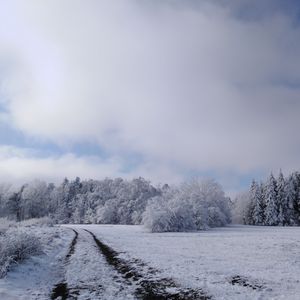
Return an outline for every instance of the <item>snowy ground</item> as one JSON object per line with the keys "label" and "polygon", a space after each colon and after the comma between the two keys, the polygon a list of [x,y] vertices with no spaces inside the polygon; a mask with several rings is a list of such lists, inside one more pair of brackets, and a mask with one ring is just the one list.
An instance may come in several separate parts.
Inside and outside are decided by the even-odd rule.
{"label": "snowy ground", "polygon": [[0,299],[52,299],[75,299],[117,299],[267,299],[300,299],[300,228],[234,226],[193,233],[149,233],[141,226],[103,225],[65,225],[64,227],[44,228],[35,229],[37,234],[41,237],[45,246],[45,254],[31,258],[11,270],[5,278],[0,280]]}
{"label": "snowy ground", "polygon": [[300,228],[235,226],[194,233],[166,233],[156,234],[148,233],[142,226],[74,225],[73,228],[85,228],[91,231],[102,241],[120,253],[120,257],[127,261],[140,260],[148,266],[160,271],[156,276],[172,278],[180,285],[194,289],[201,289],[216,299],[300,299]]}
{"label": "snowy ground", "polygon": [[38,300],[48,299],[54,285],[63,278],[64,274],[62,267],[63,262],[68,251],[70,242],[73,236],[72,231],[57,227],[26,227],[27,232],[33,233],[41,239],[43,246],[43,255],[34,256],[14,266],[8,273],[5,278],[0,279],[0,299],[6,300],[21,299],[40,299]]}
{"label": "snowy ground", "polygon": [[74,253],[70,258],[69,262],[66,269],[65,278],[69,295],[69,298],[82,299],[134,299],[132,289],[125,281],[119,273],[113,269],[109,267],[104,258],[99,251],[99,250],[91,235],[87,232],[83,230],[77,230],[78,234],[77,242],[75,246]]}

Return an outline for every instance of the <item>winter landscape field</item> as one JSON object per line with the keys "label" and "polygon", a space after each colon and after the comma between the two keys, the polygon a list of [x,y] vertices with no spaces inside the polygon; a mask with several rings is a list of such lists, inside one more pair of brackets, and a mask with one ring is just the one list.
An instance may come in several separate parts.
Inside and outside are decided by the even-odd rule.
{"label": "winter landscape field", "polygon": [[272,300],[300,300],[300,0],[25,0],[0,0],[0,300]]}
{"label": "winter landscape field", "polygon": [[204,232],[164,233],[151,234],[141,226],[119,225],[66,225],[53,228],[35,229],[47,245],[45,253],[40,256],[31,258],[22,265],[14,267],[5,278],[0,280],[0,299],[51,299],[55,294],[63,299],[260,299],[299,299],[300,291],[300,261],[299,257],[300,237],[300,228],[259,227],[238,225],[212,229]]}

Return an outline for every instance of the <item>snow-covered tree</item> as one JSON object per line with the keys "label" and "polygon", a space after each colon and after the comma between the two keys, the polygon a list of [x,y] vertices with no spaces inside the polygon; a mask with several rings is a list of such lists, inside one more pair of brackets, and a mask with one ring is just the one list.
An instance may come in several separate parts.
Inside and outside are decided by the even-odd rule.
{"label": "snow-covered tree", "polygon": [[46,182],[38,180],[34,180],[24,187],[22,195],[22,219],[37,218],[47,215],[47,207],[49,200],[50,202],[50,197],[48,187]]}
{"label": "snow-covered tree", "polygon": [[248,213],[248,209],[250,201],[250,195],[249,191],[242,191],[244,192],[239,192],[234,199],[232,207],[232,222],[236,224],[247,224],[247,222],[246,217]]}
{"label": "snow-covered tree", "polygon": [[257,184],[254,180],[253,180],[250,188],[249,195],[249,200],[246,214],[245,219],[245,223],[250,225],[254,225],[255,224],[254,217],[254,211],[256,203]]}
{"label": "snow-covered tree", "polygon": [[196,225],[193,218],[193,212],[192,207],[186,200],[182,199],[178,190],[174,189],[169,190],[162,193],[164,194],[155,197],[149,201],[143,216],[143,225],[147,228],[152,232],[166,232],[170,231],[175,232],[194,230],[196,229]]}
{"label": "snow-covered tree", "polygon": [[278,225],[278,222],[279,224],[278,215],[279,209],[277,199],[277,185],[276,180],[273,175],[274,174],[271,174],[268,181],[266,185],[265,197],[266,197],[265,221],[265,225],[271,225],[269,226]]}
{"label": "snow-covered tree", "polygon": [[51,194],[50,196],[52,203],[56,206],[56,210],[54,215],[54,219],[59,223],[68,223],[70,219],[71,215],[71,211],[69,193],[69,181],[66,177],[61,185],[54,189]]}
{"label": "snow-covered tree", "polygon": [[201,180],[194,179],[190,181],[183,184],[181,188],[181,197],[188,200],[191,204],[193,208],[194,217],[196,225],[198,229],[202,229],[208,226],[212,227],[217,226],[222,226],[230,222],[231,218],[231,210],[230,203],[229,199],[225,197],[224,193],[221,186],[215,181],[211,179]]}
{"label": "snow-covered tree", "polygon": [[[249,193],[249,197],[248,206],[246,210],[246,224],[259,224],[268,225],[291,226],[300,225],[300,172],[295,172],[289,175],[286,180],[281,170],[277,179],[271,174],[266,183],[261,183],[258,195],[257,194],[257,184],[252,183]],[[234,208],[234,214],[236,214],[236,208]]]}
{"label": "snow-covered tree", "polygon": [[242,222],[255,225],[300,225],[300,172],[294,172],[286,180],[281,171],[276,182],[272,173],[266,183],[259,184],[253,180],[250,190],[238,196],[233,203],[225,196],[221,186],[213,180],[192,180],[183,184],[176,188],[164,185],[154,187],[150,182],[142,178],[138,178],[131,180],[125,180],[121,178],[98,180],[87,180],[81,181],[78,176],[74,181],[66,179],[57,186],[37,180],[18,188],[0,184],[0,217],[9,217],[19,221],[24,219],[48,215],[59,223],[90,223],[139,224],[147,220],[147,224],[156,224],[160,230],[173,230],[178,231],[196,229],[204,229],[209,227],[226,225],[231,219],[231,210],[234,214],[234,221]]}
{"label": "snow-covered tree", "polygon": [[277,195],[278,215],[278,225],[286,225],[288,224],[287,215],[288,207],[286,193],[286,182],[283,175],[282,171],[280,171],[277,181]]}
{"label": "snow-covered tree", "polygon": [[86,194],[77,194],[74,203],[76,203],[76,206],[73,212],[71,220],[73,223],[78,224],[84,223],[85,219],[85,205],[87,201],[86,198]]}
{"label": "snow-covered tree", "polygon": [[184,184],[179,188],[164,190],[160,196],[156,196],[149,202],[144,215],[143,222],[146,227],[150,228],[151,231],[175,231],[198,230],[204,229],[210,227],[223,226],[229,223],[231,219],[230,207],[231,203],[229,198],[226,198],[220,185],[212,180],[193,180]]}
{"label": "snow-covered tree", "polygon": [[8,200],[12,194],[13,192],[13,188],[11,184],[2,183],[1,185],[0,183],[0,217],[7,217],[9,214],[8,207],[8,203],[7,205]]}
{"label": "snow-covered tree", "polygon": [[296,225],[296,219],[297,219],[295,214],[294,203],[296,202],[297,196],[297,191],[296,184],[292,175],[290,175],[287,180],[286,183],[286,195],[287,207],[286,218],[289,225]]}
{"label": "snow-covered tree", "polygon": [[254,204],[253,213],[253,224],[256,225],[263,225],[264,223],[265,216],[264,213],[264,203],[262,187],[257,182],[253,181],[250,194],[251,196],[251,200]]}
{"label": "snow-covered tree", "polygon": [[27,185],[23,185],[20,189],[10,195],[6,203],[6,208],[8,212],[8,216],[15,218],[18,222],[22,220],[22,194]]}
{"label": "snow-covered tree", "polygon": [[299,172],[295,172],[293,175],[295,183],[296,189],[296,195],[294,203],[294,208],[296,224],[299,225],[300,225],[300,174]]}

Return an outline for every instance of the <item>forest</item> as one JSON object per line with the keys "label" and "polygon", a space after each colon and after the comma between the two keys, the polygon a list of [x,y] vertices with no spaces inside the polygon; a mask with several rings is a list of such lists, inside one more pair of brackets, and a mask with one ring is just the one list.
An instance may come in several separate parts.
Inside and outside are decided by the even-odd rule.
{"label": "forest", "polygon": [[285,177],[281,171],[276,179],[272,173],[271,173],[266,181],[256,182],[258,181],[253,180],[249,190],[241,194],[236,198],[234,212],[236,215],[238,221],[248,225],[273,226],[300,226],[300,172],[292,172],[289,176]]}
{"label": "forest", "polygon": [[177,231],[191,231],[223,226],[232,222],[250,225],[283,226],[295,226],[300,225],[300,172],[293,172],[286,179],[281,171],[277,179],[272,173],[266,181],[258,182],[253,180],[249,190],[240,194],[232,201],[225,194],[220,184],[211,179],[202,180],[194,179],[176,186],[162,185],[155,185],[141,177],[130,180],[120,178],[99,180],[82,180],[78,177],[74,180],[65,179],[58,185],[39,180],[35,180],[17,187],[13,185],[5,184],[0,185],[0,217],[5,217],[12,220],[21,221],[33,218],[50,217],[55,223],[62,224],[72,223],[77,224],[142,224],[152,232]]}
{"label": "forest", "polygon": [[62,183],[56,186],[51,183],[35,180],[18,188],[6,184],[1,185],[0,198],[0,217],[6,217],[17,221],[48,216],[58,223],[73,223],[78,224],[82,223],[111,224],[143,224],[152,231],[180,231],[200,229],[228,224],[231,219],[230,199],[226,197],[220,185],[213,180],[194,180],[176,187],[172,187],[166,184],[155,186],[148,181],[142,178],[127,180],[119,178],[99,180],[87,180],[81,181],[78,177],[74,180],[64,179]]}

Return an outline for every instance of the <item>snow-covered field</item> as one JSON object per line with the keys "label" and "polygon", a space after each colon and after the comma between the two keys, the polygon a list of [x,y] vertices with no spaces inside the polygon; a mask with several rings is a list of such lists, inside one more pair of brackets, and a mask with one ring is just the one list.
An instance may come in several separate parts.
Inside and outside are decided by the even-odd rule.
{"label": "snow-covered field", "polygon": [[294,227],[270,227],[234,226],[193,233],[148,233],[142,226],[102,225],[74,225],[73,228],[85,228],[91,231],[102,241],[120,253],[120,256],[126,260],[139,259],[151,267],[161,271],[161,275],[156,276],[172,278],[182,286],[202,289],[209,295],[216,299],[300,299],[300,228]]}
{"label": "snow-covered field", "polygon": [[34,227],[28,229],[40,237],[44,246],[44,254],[33,257],[13,267],[4,279],[0,279],[0,299],[50,299],[52,294],[52,299],[103,299],[107,300],[140,299],[157,299],[152,295],[163,295],[167,299],[296,299],[300,299],[300,227],[272,227],[232,226],[205,231],[185,233],[149,233],[141,226],[109,225],[66,225],[59,227]]}

